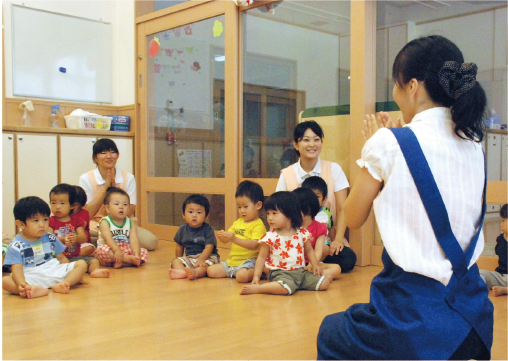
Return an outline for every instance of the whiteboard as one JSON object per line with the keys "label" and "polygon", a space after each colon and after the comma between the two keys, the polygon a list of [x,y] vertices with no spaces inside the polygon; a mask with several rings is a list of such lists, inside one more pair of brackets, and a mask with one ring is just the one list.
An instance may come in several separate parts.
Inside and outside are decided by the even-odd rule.
{"label": "whiteboard", "polygon": [[12,5],[13,83],[13,95],[64,100],[112,103],[112,95],[111,24],[22,6]]}

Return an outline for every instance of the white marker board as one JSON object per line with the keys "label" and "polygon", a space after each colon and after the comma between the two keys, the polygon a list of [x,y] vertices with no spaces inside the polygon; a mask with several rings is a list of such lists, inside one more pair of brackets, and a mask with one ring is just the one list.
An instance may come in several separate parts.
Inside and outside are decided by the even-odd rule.
{"label": "white marker board", "polygon": [[112,97],[111,24],[103,22],[16,5],[12,5],[13,83],[13,95],[65,100],[112,103]]}

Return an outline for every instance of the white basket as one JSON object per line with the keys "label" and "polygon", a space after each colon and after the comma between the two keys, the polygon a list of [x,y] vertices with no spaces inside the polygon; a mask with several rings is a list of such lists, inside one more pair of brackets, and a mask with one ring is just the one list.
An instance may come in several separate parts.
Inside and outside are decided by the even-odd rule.
{"label": "white basket", "polygon": [[112,117],[98,116],[89,115],[85,116],[78,116],[68,115],[64,116],[66,123],[66,128],[77,129],[87,129],[110,130],[111,125]]}

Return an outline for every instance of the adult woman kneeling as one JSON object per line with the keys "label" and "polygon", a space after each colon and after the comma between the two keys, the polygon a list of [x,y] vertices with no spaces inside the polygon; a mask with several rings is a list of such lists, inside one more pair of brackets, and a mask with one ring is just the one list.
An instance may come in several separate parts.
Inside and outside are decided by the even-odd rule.
{"label": "adult woman kneeling", "polygon": [[[108,187],[113,186],[118,187],[126,191],[130,198],[130,208],[127,215],[134,220],[133,216],[136,208],[136,184],[134,175],[115,167],[119,156],[119,152],[114,140],[103,138],[97,141],[93,147],[93,161],[98,167],[80,176],[79,185],[85,190],[87,197],[87,203],[84,208],[90,213],[90,235],[97,238],[98,232],[98,223],[107,213],[104,205],[104,201]],[[158,241],[156,236],[147,230],[137,226],[137,230],[140,246],[149,250],[153,250],[156,248]]]}

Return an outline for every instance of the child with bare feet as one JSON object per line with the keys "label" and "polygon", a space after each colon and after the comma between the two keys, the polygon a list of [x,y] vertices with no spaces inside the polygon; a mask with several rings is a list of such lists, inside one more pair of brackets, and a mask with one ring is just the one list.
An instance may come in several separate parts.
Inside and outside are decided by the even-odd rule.
{"label": "child with bare feet", "polygon": [[75,217],[73,210],[73,205],[76,201],[76,191],[74,187],[68,184],[59,184],[50,190],[50,205],[53,216],[50,217],[48,232],[53,234],[67,247],[63,254],[68,258],[70,262],[81,260],[85,261],[88,266],[88,271],[93,278],[105,278],[109,277],[109,270],[99,268],[100,264],[96,258],[92,257],[81,256],[81,247],[87,240],[87,236],[85,230],[85,220],[81,217]]}
{"label": "child with bare feet", "polygon": [[240,183],[237,188],[235,196],[240,217],[237,221],[235,221],[228,231],[221,230],[218,233],[219,240],[224,243],[231,243],[231,250],[227,261],[220,264],[212,265],[208,267],[207,272],[208,277],[215,278],[223,278],[227,277],[236,278],[237,282],[244,283],[252,281],[254,274],[254,268],[259,249],[258,241],[266,232],[266,228],[263,222],[259,217],[259,212],[262,207],[264,199],[264,193],[262,188],[259,184],[247,180]]}
{"label": "child with bare feet", "polygon": [[175,257],[168,272],[171,279],[182,279],[187,278],[191,280],[203,277],[207,274],[207,267],[219,263],[220,259],[217,251],[215,234],[211,226],[205,222],[206,218],[209,214],[210,206],[208,199],[202,195],[198,194],[191,194],[184,202],[182,206],[182,215],[186,223],[181,225],[174,238],[175,243],[176,241]]}
{"label": "child with bare feet", "polygon": [[[304,228],[310,233],[310,239],[309,241],[314,251],[317,260],[323,269],[323,274],[326,276],[330,276],[334,279],[337,279],[341,272],[341,268],[338,264],[330,263],[331,264],[321,262],[326,258],[328,254],[325,250],[325,239],[328,233],[327,225],[314,219],[316,215],[319,211],[320,207],[318,197],[310,188],[301,188],[296,188],[293,192],[297,198],[298,201],[301,208],[303,221],[302,226]],[[312,267],[307,256],[305,256],[306,268],[309,272],[313,271]]]}
{"label": "child with bare feet", "polygon": [[[291,295],[298,290],[326,290],[332,281],[332,276],[324,276],[322,267],[317,260],[310,242],[311,235],[305,228],[301,228],[303,219],[297,197],[291,192],[281,191],[273,194],[266,200],[264,207],[271,230],[260,239],[260,252],[256,261],[254,277],[251,284],[243,287],[240,294],[244,295],[260,293],[282,295]],[[261,275],[265,266],[270,270],[268,276],[269,283],[259,284]],[[312,273],[306,270],[304,255],[308,257],[313,269]]]}
{"label": "child with bare feet", "polygon": [[63,253],[66,248],[53,234],[48,233],[50,210],[48,204],[38,197],[26,197],[19,200],[14,208],[15,223],[21,231],[11,242],[5,257],[5,264],[13,266],[11,275],[3,277],[3,289],[13,294],[19,295],[24,298],[34,298],[48,295],[48,288],[52,288],[53,292],[67,294],[72,286],[81,282],[87,268],[86,263],[82,260],[70,263]]}
{"label": "child with bare feet", "polygon": [[487,285],[489,289],[492,289],[495,297],[505,295],[507,294],[507,257],[508,249],[507,251],[508,228],[508,204],[504,204],[501,208],[500,212],[501,220],[501,229],[503,233],[497,237],[495,251],[499,257],[498,266],[494,271],[480,270],[480,275]]}
{"label": "child with bare feet", "polygon": [[86,193],[82,187],[78,186],[73,186],[76,192],[75,204],[72,204],[73,211],[71,216],[77,218],[82,219],[84,226],[85,233],[87,237],[87,241],[81,244],[81,247],[79,256],[85,257],[86,256],[91,256],[95,251],[95,245],[91,242],[90,231],[90,216],[88,211],[84,208],[87,202],[87,197]]}
{"label": "child with bare feet", "polygon": [[122,189],[115,187],[109,187],[105,196],[104,203],[108,216],[102,218],[99,223],[99,235],[97,243],[97,248],[94,255],[100,261],[101,265],[117,268],[128,266],[140,266],[144,264],[148,257],[148,252],[145,248],[141,248],[139,242],[136,225],[127,215],[130,208],[130,199],[127,193]]}

